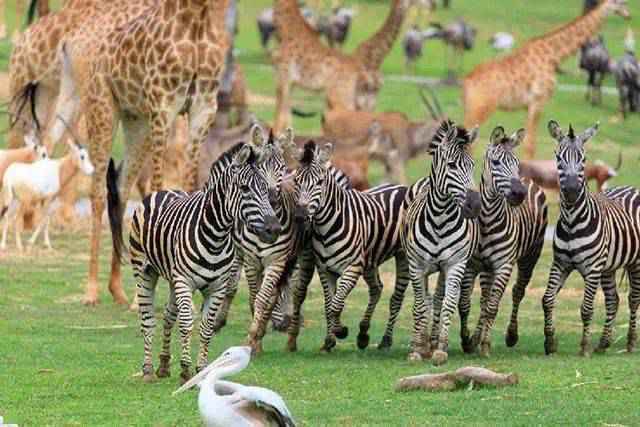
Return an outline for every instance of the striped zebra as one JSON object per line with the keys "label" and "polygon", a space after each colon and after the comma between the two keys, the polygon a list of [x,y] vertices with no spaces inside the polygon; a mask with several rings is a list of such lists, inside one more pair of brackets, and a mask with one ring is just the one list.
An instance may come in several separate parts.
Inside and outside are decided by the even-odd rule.
{"label": "striped zebra", "polygon": [[548,284],[542,302],[544,312],[545,350],[548,355],[557,351],[557,342],[553,320],[553,313],[556,297],[571,272],[576,269],[586,282],[581,313],[583,328],[581,354],[586,356],[591,353],[591,325],[596,291],[601,285],[605,298],[606,318],[602,335],[596,351],[605,351],[610,345],[613,325],[617,312],[619,300],[615,280],[615,272],[621,268],[627,271],[630,283],[629,300],[630,317],[627,346],[629,352],[634,351],[637,339],[636,326],[636,316],[640,298],[640,192],[633,187],[621,187],[609,189],[603,193],[590,193],[584,175],[585,151],[584,144],[597,133],[598,124],[577,135],[570,125],[567,135],[554,120],[548,124],[549,133],[558,143],[556,150],[556,162],[559,173],[560,193],[560,215],[556,228],[554,239],[553,262],[550,271]]}
{"label": "striped zebra", "polygon": [[[544,236],[548,221],[545,195],[539,187],[530,181],[523,184],[519,176],[519,161],[513,151],[524,138],[525,130],[521,129],[510,136],[506,136],[504,128],[499,126],[492,132],[485,156],[480,188],[481,210],[479,218],[480,238],[477,252],[469,263],[463,281],[459,306],[461,322],[461,338],[464,351],[471,352],[480,344],[480,355],[488,356],[491,343],[491,332],[502,296],[509,281],[514,266],[518,265],[518,277],[513,289],[513,304],[511,317],[506,336],[506,343],[510,348],[518,342],[518,309],[544,244]],[[472,341],[469,336],[467,322],[475,279],[480,273],[481,297],[481,315]]]}
{"label": "striped zebra", "polygon": [[234,259],[234,245],[230,237],[233,227],[241,223],[252,230],[266,241],[275,241],[281,228],[268,199],[267,181],[259,167],[262,160],[262,151],[251,144],[239,144],[230,149],[212,167],[210,177],[204,189],[191,194],[175,191],[161,191],[148,196],[134,214],[130,239],[131,261],[137,281],[137,291],[144,346],[143,379],[153,380],[152,343],[155,326],[155,318],[153,306],[157,281],[160,276],[170,282],[170,298],[165,310],[164,332],[158,377],[169,376],[170,344],[171,329],[177,317],[181,339],[181,381],[189,379],[191,365],[190,342],[193,322],[192,311],[192,292],[197,289],[205,295],[205,301],[200,330],[201,345],[197,361],[197,369],[207,365],[208,345],[213,333],[213,321],[226,292],[226,282],[230,277]]}
{"label": "striped zebra", "polygon": [[[382,285],[377,267],[388,258],[396,257],[396,282],[407,281],[407,261],[400,247],[399,240],[404,199],[407,188],[403,186],[389,186],[384,191],[374,194],[341,188],[330,172],[330,160],[333,149],[331,143],[319,148],[312,140],[305,145],[295,177],[296,216],[300,219],[306,219],[310,227],[313,258],[321,279],[325,301],[325,315],[327,319],[327,335],[322,349],[329,352],[336,344],[336,338],[346,338],[349,329],[341,325],[340,318],[347,297],[356,284],[359,277],[363,276],[369,288],[369,302],[359,326],[360,330],[357,341],[358,348],[363,349],[368,346],[370,321],[382,291]],[[294,293],[294,320],[306,292],[304,280],[300,280]],[[290,326],[290,341],[296,338]]]}
{"label": "striped zebra", "polygon": [[474,163],[467,149],[477,136],[477,128],[471,131],[458,127],[449,120],[442,123],[430,145],[429,152],[432,156],[431,171],[427,187],[408,206],[400,238],[408,260],[410,282],[414,291],[414,305],[413,309],[414,327],[409,360],[420,360],[431,355],[431,350],[425,340],[431,309],[431,301],[428,291],[428,275],[438,271],[445,282],[440,326],[434,321],[433,330],[438,336],[437,347],[433,353],[433,364],[444,364],[448,357],[448,332],[452,314],[456,310],[460,294],[461,283],[468,261],[476,249],[479,238],[479,231],[476,219],[480,209],[480,195],[471,189]]}

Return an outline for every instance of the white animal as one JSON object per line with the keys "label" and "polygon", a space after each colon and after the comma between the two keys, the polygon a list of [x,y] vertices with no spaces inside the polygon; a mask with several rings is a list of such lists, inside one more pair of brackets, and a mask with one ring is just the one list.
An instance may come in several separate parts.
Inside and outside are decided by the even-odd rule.
{"label": "white animal", "polygon": [[0,185],[2,184],[4,174],[9,166],[14,163],[29,163],[48,158],[47,150],[44,146],[40,144],[34,129],[28,133],[24,136],[25,147],[10,149],[0,150]]}
{"label": "white animal", "polygon": [[200,413],[205,425],[209,427],[223,427],[266,426],[273,425],[285,427],[295,427],[295,423],[290,412],[282,398],[276,393],[265,388],[248,386],[221,380],[223,378],[238,373],[248,366],[251,356],[251,346],[230,347],[218,358],[173,393],[175,395],[200,384],[200,389],[198,401]]}
{"label": "white animal", "polygon": [[[14,163],[6,170],[2,184],[2,204],[0,210],[0,220],[6,214],[0,250],[6,250],[7,234],[10,222],[18,217],[21,206],[29,204],[43,203],[45,208],[45,214],[28,243],[32,246],[43,228],[46,248],[52,249],[49,237],[49,226],[50,218],[53,212],[53,202],[62,189],[71,182],[72,178],[80,171],[86,175],[91,175],[94,171],[94,167],[91,162],[86,148],[77,144],[70,144],[70,149],[67,155],[59,159],[43,159],[30,164],[24,163]],[[21,230],[20,221],[15,221],[16,243],[18,250],[22,252]]]}
{"label": "white animal", "polygon": [[508,50],[512,49],[515,44],[515,39],[513,35],[505,32],[497,32],[490,38],[489,42],[495,50]]}

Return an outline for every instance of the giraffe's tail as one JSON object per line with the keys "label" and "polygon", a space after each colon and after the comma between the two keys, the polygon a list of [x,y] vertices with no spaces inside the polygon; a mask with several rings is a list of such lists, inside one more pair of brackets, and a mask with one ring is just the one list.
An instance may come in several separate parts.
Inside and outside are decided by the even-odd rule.
{"label": "giraffe's tail", "polygon": [[38,0],[31,0],[29,6],[26,19],[26,24],[27,28],[29,26],[34,22],[38,4]]}
{"label": "giraffe's tail", "polygon": [[108,165],[106,182],[107,186],[107,203],[109,222],[112,236],[113,246],[113,259],[121,264],[123,256],[128,252],[123,239],[123,232],[124,210],[121,204],[120,196],[118,186],[119,168],[116,168],[114,160],[111,158]]}
{"label": "giraffe's tail", "polygon": [[9,102],[8,107],[10,116],[9,119],[9,129],[11,129],[21,120],[24,109],[29,108],[36,130],[39,133],[41,128],[36,109],[36,98],[39,86],[39,82],[35,81],[31,81],[18,91]]}

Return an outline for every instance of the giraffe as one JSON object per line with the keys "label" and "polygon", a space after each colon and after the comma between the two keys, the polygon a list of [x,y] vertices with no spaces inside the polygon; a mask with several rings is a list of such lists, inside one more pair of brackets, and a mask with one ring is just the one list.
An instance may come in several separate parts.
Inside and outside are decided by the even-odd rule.
{"label": "giraffe", "polygon": [[375,97],[381,85],[381,78],[378,71],[369,71],[357,58],[345,54],[322,43],[317,32],[306,22],[301,13],[296,0],[275,0],[274,19],[279,39],[279,45],[273,56],[277,79],[276,108],[274,130],[280,133],[291,124],[290,92],[292,87],[298,86],[311,91],[325,91],[328,109],[346,109],[351,110],[372,109],[375,102]]}
{"label": "giraffe", "polygon": [[[215,118],[217,103],[216,99],[226,51],[229,42],[227,33],[224,29],[224,16],[229,0],[160,0],[137,17],[94,40],[89,44],[86,37],[67,38],[59,53],[62,66],[61,89],[50,129],[45,137],[54,139],[60,135],[58,122],[70,121],[79,110],[84,112],[88,135],[90,155],[95,167],[91,190],[92,218],[89,271],[84,303],[91,305],[98,303],[98,258],[105,200],[106,170],[117,125],[122,124],[125,140],[125,157],[119,173],[118,192],[119,201],[126,203],[133,183],[148,153],[152,154],[153,167],[152,190],[159,190],[162,184],[163,151],[172,126],[178,114],[185,113],[189,116],[190,158],[194,165],[198,163],[199,148]],[[113,252],[109,289],[116,302],[126,304],[126,297],[122,289],[120,270],[120,253]],[[198,168],[192,167],[189,182],[195,183]],[[119,205],[119,217],[114,221],[122,221],[122,205]],[[115,240],[123,237],[114,235]]]}
{"label": "giraffe", "polygon": [[606,17],[614,13],[626,18],[630,17],[625,0],[603,0],[598,6],[586,14],[577,18],[571,22],[542,36],[534,38],[510,54],[479,65],[472,72],[466,76],[463,82],[463,99],[465,115],[464,126],[468,127],[483,124],[496,109],[507,110],[528,109],[528,114],[524,146],[525,158],[532,159],[535,154],[536,131],[544,106],[553,94],[556,84],[556,70],[564,59],[575,54],[582,44],[598,32]]}

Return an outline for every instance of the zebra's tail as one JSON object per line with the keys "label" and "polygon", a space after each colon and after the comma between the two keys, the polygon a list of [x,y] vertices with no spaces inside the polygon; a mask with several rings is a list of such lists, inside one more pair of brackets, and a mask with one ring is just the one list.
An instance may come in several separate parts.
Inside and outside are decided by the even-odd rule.
{"label": "zebra's tail", "polygon": [[108,165],[106,182],[107,184],[107,200],[108,214],[113,244],[113,257],[118,263],[122,263],[122,256],[128,251],[124,243],[122,230],[123,226],[124,212],[121,203],[118,187],[119,168],[116,168],[114,160],[111,158]]}

